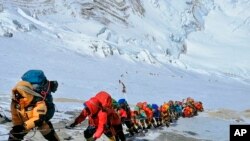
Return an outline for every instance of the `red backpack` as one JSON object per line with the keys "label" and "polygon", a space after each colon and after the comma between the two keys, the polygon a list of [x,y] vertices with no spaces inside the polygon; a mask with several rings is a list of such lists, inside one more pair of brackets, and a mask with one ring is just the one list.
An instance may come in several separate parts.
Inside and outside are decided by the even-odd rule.
{"label": "red backpack", "polygon": [[108,109],[112,108],[112,98],[110,94],[104,91],[101,91],[97,93],[95,97],[96,98],[99,100],[103,108],[110,108]]}
{"label": "red backpack", "polygon": [[110,94],[104,91],[101,91],[97,93],[95,97],[101,104],[104,111],[106,111],[108,115],[108,124],[111,125],[116,125],[121,124],[121,121],[119,116],[114,110],[112,107],[112,98]]}

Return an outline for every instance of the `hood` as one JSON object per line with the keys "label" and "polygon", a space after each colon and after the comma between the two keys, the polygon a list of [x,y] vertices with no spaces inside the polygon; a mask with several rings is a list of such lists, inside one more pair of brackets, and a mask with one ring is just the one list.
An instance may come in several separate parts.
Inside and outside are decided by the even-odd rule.
{"label": "hood", "polygon": [[98,113],[98,112],[101,108],[101,104],[97,98],[93,97],[91,98],[83,104],[86,105],[89,109],[91,114],[89,115],[93,115],[97,113]]}
{"label": "hood", "polygon": [[[12,96],[13,100],[18,101],[20,105],[25,107],[29,105],[32,100],[33,100],[34,96],[23,89],[21,88],[25,87],[27,89],[32,90],[32,86],[29,82],[23,81],[19,81],[21,82],[18,82],[14,88],[12,90]],[[19,101],[16,97],[16,94],[20,95],[24,98],[21,98]]]}

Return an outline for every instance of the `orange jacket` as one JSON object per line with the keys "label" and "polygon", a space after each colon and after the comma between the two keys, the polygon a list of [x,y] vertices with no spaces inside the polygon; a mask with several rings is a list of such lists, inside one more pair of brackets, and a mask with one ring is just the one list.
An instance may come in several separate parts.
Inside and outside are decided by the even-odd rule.
{"label": "orange jacket", "polygon": [[160,107],[160,111],[163,112],[168,112],[169,110],[169,104],[164,102],[164,104]]}
{"label": "orange jacket", "polygon": [[169,117],[169,114],[168,107],[165,106],[167,105],[162,105],[161,107],[160,105],[159,111],[160,109],[160,114],[163,119],[165,119]]}
{"label": "orange jacket", "polygon": [[[36,124],[43,122],[43,121],[42,117],[46,115],[47,111],[47,108],[45,103],[46,102],[41,99],[41,101],[38,101],[34,103],[32,103],[34,96],[30,93],[33,93],[32,86],[29,82],[23,81],[21,81],[17,83],[17,84],[12,90],[12,98],[11,107],[12,121],[14,126],[17,125],[25,125],[23,126],[27,129],[25,130],[29,130],[37,126]],[[20,99],[18,98],[23,97]]]}
{"label": "orange jacket", "polygon": [[152,119],[153,117],[153,111],[148,107],[143,107],[143,109],[148,119]]}
{"label": "orange jacket", "polygon": [[184,118],[185,117],[191,117],[193,113],[193,109],[191,107],[187,106],[183,109]]}

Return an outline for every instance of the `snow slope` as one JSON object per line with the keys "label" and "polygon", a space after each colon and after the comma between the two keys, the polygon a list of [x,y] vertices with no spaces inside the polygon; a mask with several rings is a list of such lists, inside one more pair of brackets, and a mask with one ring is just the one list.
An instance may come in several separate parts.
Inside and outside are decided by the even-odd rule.
{"label": "snow slope", "polygon": [[186,55],[181,56],[180,60],[192,68],[201,69],[199,68],[211,70],[211,72],[224,74],[230,77],[237,77],[249,82],[249,75],[250,69],[248,64],[250,63],[249,58],[249,45],[250,41],[249,30],[249,24],[250,26],[249,18],[250,14],[246,11],[250,6],[250,1],[237,1],[215,0],[214,8],[210,12],[205,18],[205,27],[203,31],[198,32],[194,32],[189,35],[187,39],[187,46],[188,50]]}
{"label": "snow slope", "polygon": [[[81,132],[87,126],[80,126],[80,130],[66,130],[61,127],[69,123],[82,107],[82,103],[100,90],[106,90],[116,99],[125,97],[132,106],[141,101],[160,104],[169,100],[180,100],[190,97],[203,102],[206,111],[193,118],[186,119],[182,118],[168,128],[149,132],[145,138],[135,138],[139,140],[202,140],[225,141],[229,140],[229,124],[249,124],[249,95],[250,89],[249,84],[248,51],[247,46],[249,42],[248,12],[243,11],[249,7],[249,1],[215,1],[207,0],[203,1],[179,0],[166,1],[162,0],[139,1],[127,0],[92,1],[88,0],[83,1],[57,0],[32,0],[28,2],[24,0],[1,0],[0,5],[0,96],[1,114],[4,112],[9,118],[10,92],[23,73],[30,69],[43,69],[49,80],[59,80],[59,89],[54,95],[55,100],[58,111],[52,121],[56,125],[58,134],[63,138],[70,134],[74,135],[74,140],[83,140]],[[0,134],[5,141],[11,124],[5,123],[0,125]],[[127,91],[125,95],[121,92],[122,87],[118,80],[124,82]],[[31,140],[43,140],[38,132]]]}

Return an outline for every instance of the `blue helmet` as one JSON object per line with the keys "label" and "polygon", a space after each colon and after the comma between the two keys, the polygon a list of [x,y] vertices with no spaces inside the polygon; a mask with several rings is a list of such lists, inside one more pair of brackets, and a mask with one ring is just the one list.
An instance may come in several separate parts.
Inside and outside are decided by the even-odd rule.
{"label": "blue helmet", "polygon": [[119,99],[118,101],[119,105],[123,104],[127,104],[126,100],[123,98],[124,99]]}
{"label": "blue helmet", "polygon": [[152,104],[152,108],[154,109],[158,109],[159,108],[157,104]]}

